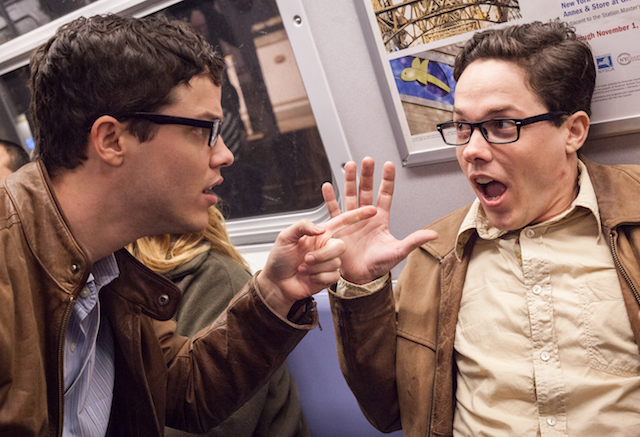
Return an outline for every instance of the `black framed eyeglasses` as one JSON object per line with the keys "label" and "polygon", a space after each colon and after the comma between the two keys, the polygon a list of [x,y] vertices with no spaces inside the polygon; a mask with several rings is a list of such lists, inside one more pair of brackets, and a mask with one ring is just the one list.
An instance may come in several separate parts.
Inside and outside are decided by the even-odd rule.
{"label": "black framed eyeglasses", "polygon": [[207,143],[209,147],[214,147],[217,141],[220,131],[222,120],[218,119],[212,120],[205,120],[181,117],[167,115],[154,113],[142,112],[135,112],[131,113],[127,113],[114,117],[121,121],[125,119],[137,119],[146,120],[156,124],[166,125],[167,124],[197,127],[205,129],[209,129],[209,135]]}
{"label": "black framed eyeglasses", "polygon": [[522,119],[508,118],[497,118],[484,120],[479,122],[451,121],[438,124],[437,128],[446,144],[456,146],[464,145],[469,143],[474,130],[478,128],[485,140],[490,143],[495,144],[506,144],[518,141],[521,127],[531,124],[543,121],[554,121],[567,114],[563,112],[549,112],[547,113]]}

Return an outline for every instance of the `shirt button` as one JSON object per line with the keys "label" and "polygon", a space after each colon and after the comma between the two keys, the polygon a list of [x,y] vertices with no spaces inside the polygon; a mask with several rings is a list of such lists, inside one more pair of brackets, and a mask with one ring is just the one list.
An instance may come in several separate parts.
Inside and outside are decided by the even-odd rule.
{"label": "shirt button", "polygon": [[550,359],[550,355],[549,353],[545,351],[546,352],[542,352],[540,356],[542,360],[546,362],[547,361]]}
{"label": "shirt button", "polygon": [[535,231],[532,229],[528,229],[525,231],[525,235],[530,238],[534,238],[536,235]]}
{"label": "shirt button", "polygon": [[80,294],[81,299],[82,298],[86,298],[90,295],[90,291],[88,287],[84,287],[86,288],[83,288]]}
{"label": "shirt button", "polygon": [[533,286],[532,291],[534,294],[539,295],[541,293],[542,289],[542,287],[538,285],[534,285],[536,286]]}
{"label": "shirt button", "polygon": [[70,350],[72,353],[75,352],[76,348],[76,343],[71,343],[70,348]]}
{"label": "shirt button", "polygon": [[546,420],[549,426],[555,426],[557,422],[555,417],[550,417]]}

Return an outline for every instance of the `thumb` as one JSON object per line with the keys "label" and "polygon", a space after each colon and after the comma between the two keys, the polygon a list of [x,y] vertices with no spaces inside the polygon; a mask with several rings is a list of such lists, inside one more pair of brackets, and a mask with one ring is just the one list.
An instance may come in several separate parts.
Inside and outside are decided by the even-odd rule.
{"label": "thumb", "polygon": [[401,246],[402,259],[406,258],[409,254],[411,252],[417,248],[430,241],[434,240],[438,238],[437,232],[430,230],[426,229],[422,229],[411,234],[400,242]]}
{"label": "thumb", "polygon": [[281,231],[276,240],[283,244],[296,244],[300,238],[304,236],[312,236],[319,235],[325,232],[324,226],[316,225],[307,219],[303,219]]}

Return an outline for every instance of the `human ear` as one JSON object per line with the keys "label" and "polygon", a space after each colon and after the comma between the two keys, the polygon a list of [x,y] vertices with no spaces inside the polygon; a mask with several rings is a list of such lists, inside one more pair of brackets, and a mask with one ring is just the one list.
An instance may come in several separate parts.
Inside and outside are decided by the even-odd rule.
{"label": "human ear", "polygon": [[564,123],[567,129],[568,134],[566,144],[566,150],[567,154],[575,153],[580,149],[586,140],[588,135],[590,124],[590,119],[585,111],[580,110],[571,115]]}
{"label": "human ear", "polygon": [[105,163],[112,166],[120,166],[124,160],[123,134],[125,131],[123,126],[118,120],[111,116],[107,115],[103,115],[94,121],[90,134],[90,146],[97,156]]}

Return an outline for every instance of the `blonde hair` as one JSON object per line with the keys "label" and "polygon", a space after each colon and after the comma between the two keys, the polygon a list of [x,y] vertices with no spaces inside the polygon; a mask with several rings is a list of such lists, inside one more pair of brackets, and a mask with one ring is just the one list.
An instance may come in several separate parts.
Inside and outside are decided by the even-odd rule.
{"label": "blonde hair", "polygon": [[138,260],[157,273],[165,273],[186,263],[201,253],[211,250],[227,256],[243,267],[248,268],[247,264],[238,250],[231,243],[224,222],[224,218],[221,213],[216,207],[209,207],[209,221],[206,229],[200,232],[178,235],[165,234],[149,237],[143,237],[125,247],[134,255]]}

